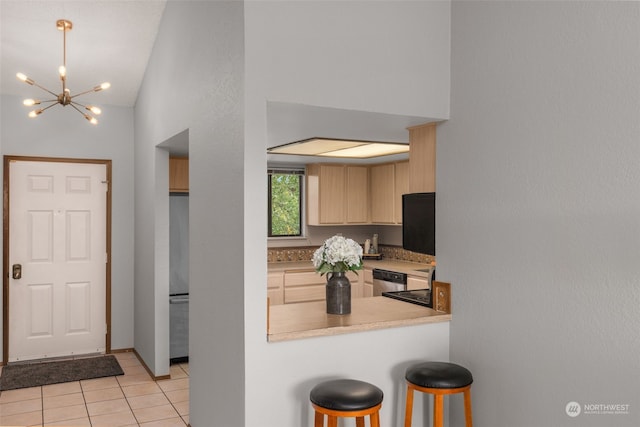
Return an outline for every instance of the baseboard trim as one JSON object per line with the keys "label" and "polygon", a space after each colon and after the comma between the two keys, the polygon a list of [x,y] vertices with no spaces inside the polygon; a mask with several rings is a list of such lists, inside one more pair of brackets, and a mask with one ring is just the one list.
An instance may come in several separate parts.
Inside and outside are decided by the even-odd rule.
{"label": "baseboard trim", "polygon": [[169,375],[155,376],[154,374],[147,365],[137,351],[133,348],[128,348],[124,349],[112,349],[110,353],[128,353],[133,352],[136,357],[147,372],[154,381],[170,379],[172,377]]}

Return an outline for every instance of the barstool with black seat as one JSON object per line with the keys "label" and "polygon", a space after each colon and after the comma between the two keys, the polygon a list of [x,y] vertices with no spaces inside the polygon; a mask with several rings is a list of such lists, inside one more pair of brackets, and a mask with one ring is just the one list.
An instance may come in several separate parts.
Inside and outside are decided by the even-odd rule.
{"label": "barstool with black seat", "polygon": [[434,395],[434,406],[433,427],[443,427],[443,396],[453,394],[464,393],[464,402],[466,427],[472,427],[472,414],[470,390],[473,379],[471,372],[462,366],[453,363],[443,362],[423,362],[411,366],[406,370],[405,377],[407,384],[407,389],[405,419],[405,427],[411,427],[412,422],[413,394],[414,390]]}
{"label": "barstool with black seat", "polygon": [[328,427],[336,427],[338,417],[356,417],[356,427],[364,427],[364,416],[370,416],[370,427],[379,427],[379,412],[383,398],[383,393],[378,387],[366,382],[350,379],[338,379],[323,382],[315,386],[310,393],[310,400],[315,410],[315,422],[314,427],[323,427],[325,414],[328,418]]}

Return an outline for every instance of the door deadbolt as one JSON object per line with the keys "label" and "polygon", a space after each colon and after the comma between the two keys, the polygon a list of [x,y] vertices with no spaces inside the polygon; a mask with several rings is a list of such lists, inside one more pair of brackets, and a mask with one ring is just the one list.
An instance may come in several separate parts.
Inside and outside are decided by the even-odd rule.
{"label": "door deadbolt", "polygon": [[12,267],[12,275],[13,279],[21,279],[22,273],[22,268],[21,264],[14,264]]}

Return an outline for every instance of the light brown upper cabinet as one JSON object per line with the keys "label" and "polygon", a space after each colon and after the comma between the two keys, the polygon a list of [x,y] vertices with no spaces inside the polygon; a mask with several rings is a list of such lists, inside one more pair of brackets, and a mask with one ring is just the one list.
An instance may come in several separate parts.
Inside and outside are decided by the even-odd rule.
{"label": "light brown upper cabinet", "polygon": [[422,125],[408,128],[410,145],[409,164],[409,192],[413,193],[424,192],[436,192],[435,178],[436,158],[436,123],[429,123]]}
{"label": "light brown upper cabinet", "polygon": [[169,160],[169,192],[189,192],[189,158],[177,158],[171,157]]}
{"label": "light brown upper cabinet", "polygon": [[402,195],[409,193],[409,161],[404,161],[395,163],[395,181],[394,204],[394,215],[396,223],[401,224],[402,222]]}
{"label": "light brown upper cabinet", "polygon": [[368,179],[369,171],[367,166],[356,166],[348,165],[345,167],[347,182],[346,188],[347,212],[346,223],[353,224],[364,223],[368,222],[369,204]]}
{"label": "light brown upper cabinet", "polygon": [[381,224],[400,224],[402,221],[402,194],[408,193],[408,184],[409,164],[407,161],[374,165],[370,167],[371,220],[372,223]]}
{"label": "light brown upper cabinet", "polygon": [[368,220],[368,168],[364,166],[325,164],[309,164],[306,169],[307,193],[307,224],[312,225],[365,224]]}
{"label": "light brown upper cabinet", "polygon": [[410,147],[409,160],[369,165],[321,164],[307,164],[307,224],[312,225],[373,224],[402,224],[402,194],[436,191],[436,133],[437,123],[428,123],[408,128]]}
{"label": "light brown upper cabinet", "polygon": [[371,218],[373,223],[395,223],[395,217],[394,211],[395,207],[394,199],[395,185],[395,167],[392,162],[387,164],[383,164],[371,166],[370,172],[371,172],[370,188],[371,192]]}
{"label": "light brown upper cabinet", "polygon": [[409,193],[409,161],[396,162],[371,165],[317,164],[309,164],[306,171],[307,189],[307,224],[312,225],[375,224],[402,224],[402,194]]}

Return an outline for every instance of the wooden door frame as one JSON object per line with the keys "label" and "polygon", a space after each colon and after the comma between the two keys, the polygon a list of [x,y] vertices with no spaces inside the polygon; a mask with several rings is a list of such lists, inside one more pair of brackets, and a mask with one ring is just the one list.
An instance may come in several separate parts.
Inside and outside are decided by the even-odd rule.
{"label": "wooden door frame", "polygon": [[107,191],[106,198],[106,249],[107,255],[105,277],[106,296],[105,301],[105,319],[107,331],[105,337],[105,353],[111,353],[111,235],[112,230],[111,226],[112,218],[111,213],[112,209],[112,160],[38,157],[4,155],[3,184],[3,305],[3,359],[1,364],[8,364],[9,354],[9,276],[10,272],[9,263],[9,220],[9,195],[9,167],[11,162],[21,161],[58,163],[101,164],[106,166]]}

